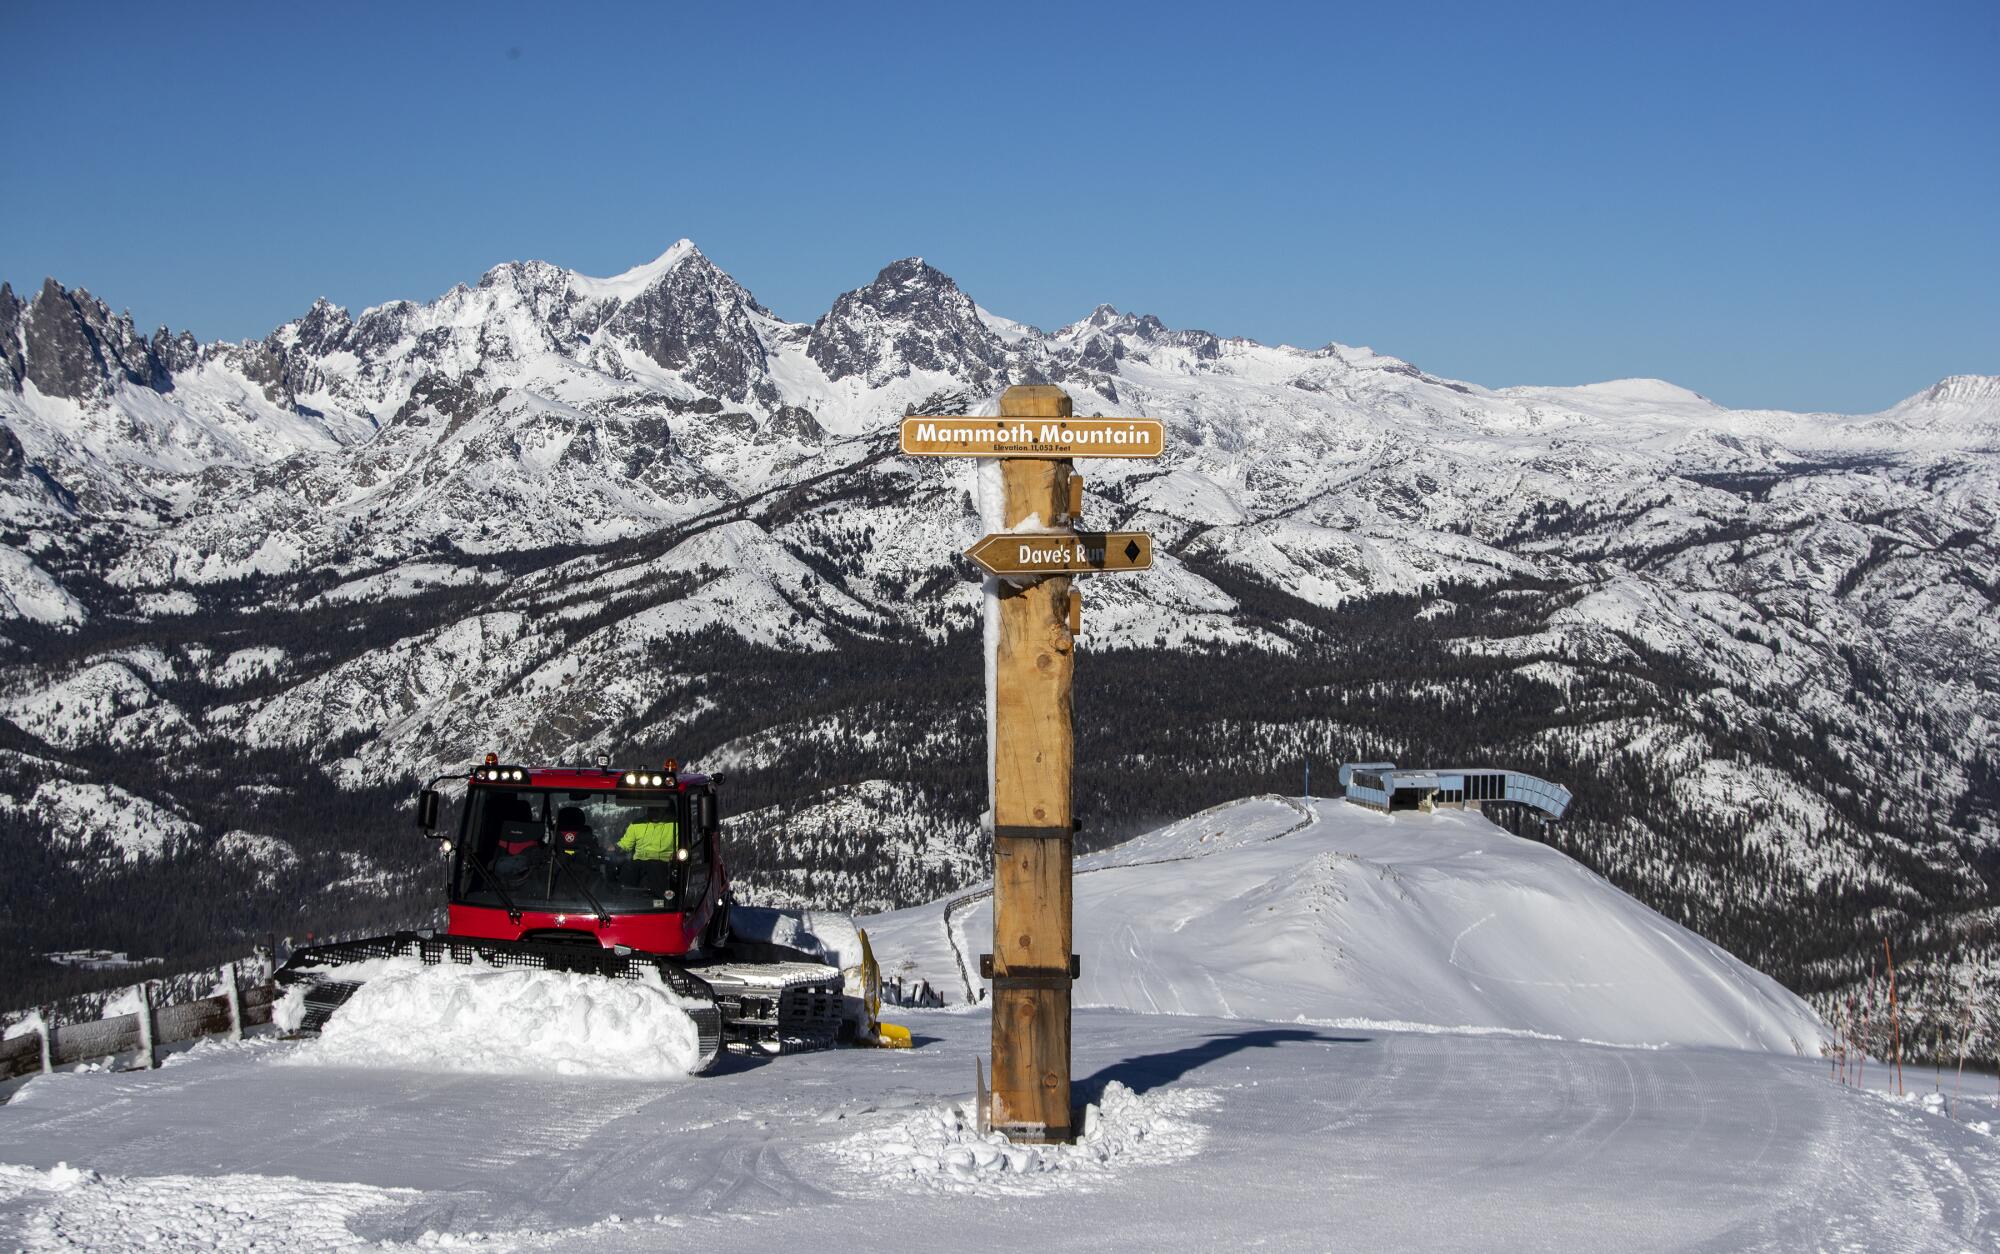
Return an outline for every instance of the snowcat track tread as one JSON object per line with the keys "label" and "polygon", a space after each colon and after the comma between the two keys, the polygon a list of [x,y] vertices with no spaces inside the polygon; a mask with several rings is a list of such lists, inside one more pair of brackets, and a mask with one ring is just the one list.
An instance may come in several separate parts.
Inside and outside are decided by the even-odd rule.
{"label": "snowcat track tread", "polygon": [[722,1015],[728,1040],[770,1053],[791,1054],[830,1048],[837,1044],[844,1016],[844,987],[839,971],[822,963],[807,961],[724,962],[691,968],[711,990]]}

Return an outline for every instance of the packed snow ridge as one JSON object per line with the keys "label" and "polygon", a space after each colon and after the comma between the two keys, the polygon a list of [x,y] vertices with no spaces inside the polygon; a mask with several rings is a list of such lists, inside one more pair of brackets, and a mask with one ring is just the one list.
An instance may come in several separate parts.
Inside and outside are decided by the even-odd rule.
{"label": "packed snow ridge", "polygon": [[[1817,1057],[1828,1031],[1808,1005],[1774,980],[1635,900],[1560,852],[1503,830],[1475,812],[1384,815],[1342,802],[1273,798],[1250,799],[1215,808],[1080,861],[1074,891],[1075,949],[1083,958],[1076,1004],[1136,1011],[1405,1030],[1524,1035],[1630,1046],[1715,1046]],[[950,901],[862,920],[888,976],[985,994],[975,955],[992,947],[991,900],[983,888]]]}

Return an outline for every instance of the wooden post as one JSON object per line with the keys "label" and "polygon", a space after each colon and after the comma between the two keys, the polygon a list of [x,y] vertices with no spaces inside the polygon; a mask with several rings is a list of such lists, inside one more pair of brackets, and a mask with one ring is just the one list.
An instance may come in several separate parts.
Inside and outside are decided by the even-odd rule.
{"label": "wooden post", "polygon": [[1897,1096],[1903,1095],[1902,1064],[1902,1054],[1899,1011],[1892,952],[1889,939],[1885,936],[1884,943],[1894,1047],[1894,1056]]}
{"label": "wooden post", "polygon": [[[1059,576],[1018,581],[997,579],[998,636],[993,722],[995,885],[994,905],[991,1124],[1018,1142],[1066,1142],[1073,1138],[1070,1098],[1072,779],[1074,754],[1072,720],[1073,639],[1068,622],[1071,578]],[[1033,518],[1050,530],[1071,513],[1070,461],[1021,458],[1001,461],[1005,490],[1003,526],[1010,530]],[[1071,416],[1071,398],[1053,386],[1015,386],[1002,394],[1001,417],[1050,418]]]}
{"label": "wooden post", "polygon": [[899,428],[899,448],[905,456],[982,457],[996,462],[1003,498],[999,529],[983,536],[963,555],[987,575],[986,624],[993,650],[989,665],[995,871],[993,952],[982,957],[981,973],[992,985],[991,1125],[1018,1142],[1070,1141],[1074,1135],[1070,1087],[1070,1015],[1076,966],[1072,945],[1073,773],[1072,685],[1074,640],[1081,629],[1081,602],[1072,584],[1075,575],[1146,570],[1152,566],[1154,539],[1147,533],[1078,531],[1084,490],[1070,459],[1083,457],[1154,459],[1164,454],[1165,424],[1155,418],[1074,417],[1070,398],[1057,386],[1015,386],[1003,393],[997,417],[907,414]]}
{"label": "wooden post", "polygon": [[157,1069],[158,1061],[154,1015],[155,981],[145,980],[137,988],[141,1003],[138,1012],[138,1024],[140,1036],[140,1047],[145,1069]]}
{"label": "wooden post", "polygon": [[241,1003],[238,964],[233,961],[225,965],[224,972],[226,981],[225,992],[229,1017],[231,1039],[240,1041],[243,1037],[243,1019]]}

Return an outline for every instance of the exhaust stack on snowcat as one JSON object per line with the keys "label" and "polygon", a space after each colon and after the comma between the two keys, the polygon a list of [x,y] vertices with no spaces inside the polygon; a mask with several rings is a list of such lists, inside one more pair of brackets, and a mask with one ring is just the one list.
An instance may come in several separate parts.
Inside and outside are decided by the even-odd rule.
{"label": "exhaust stack on snowcat", "polygon": [[438,831],[441,775],[418,794],[418,826],[449,850],[448,927],[443,936],[406,933],[306,947],[294,952],[276,978],[303,993],[302,1030],[317,1030],[363,982],[343,976],[343,968],[382,958],[537,968],[663,983],[691,1012],[700,1033],[704,1071],[730,1043],[775,1053],[824,1048],[867,1032],[874,1018],[848,990],[841,945],[815,939],[804,915],[769,910],[743,910],[751,936],[737,942],[720,838],[718,778],[680,770],[671,758],[658,769],[507,766],[490,755],[465,775],[466,793],[455,840]]}

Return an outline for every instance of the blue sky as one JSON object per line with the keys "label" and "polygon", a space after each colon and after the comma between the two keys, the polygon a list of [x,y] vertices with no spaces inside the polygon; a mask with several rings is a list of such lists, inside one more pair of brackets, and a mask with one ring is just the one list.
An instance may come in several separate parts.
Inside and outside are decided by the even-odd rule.
{"label": "blue sky", "polygon": [[1869,412],[1955,372],[2000,373],[2000,4],[1530,5],[641,5],[28,5],[0,0],[0,48],[10,104],[0,115],[0,277],[29,289],[47,275],[204,338],[259,335],[323,295],[356,309],[396,297],[428,298],[505,260],[540,257],[590,273],[616,273],[688,236],[782,316],[809,320],[893,258],[922,254],[995,312],[1055,327],[1105,301],[1177,324],[1276,342],[1367,344],[1443,374],[1494,386],[1658,375],[1731,404]]}

